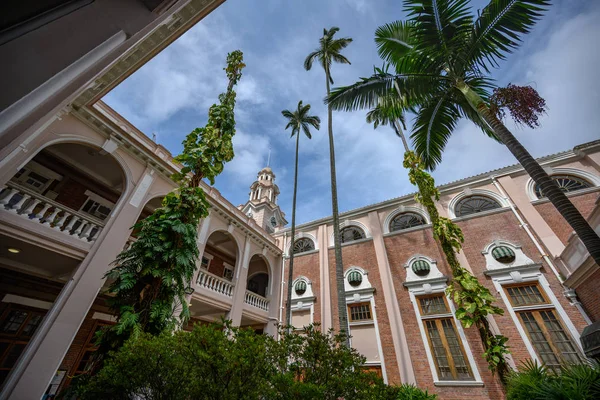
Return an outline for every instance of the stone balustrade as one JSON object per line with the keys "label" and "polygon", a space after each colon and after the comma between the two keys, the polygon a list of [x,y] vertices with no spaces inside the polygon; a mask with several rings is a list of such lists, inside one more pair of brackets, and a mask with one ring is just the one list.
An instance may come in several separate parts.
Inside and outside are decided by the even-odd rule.
{"label": "stone balustrade", "polygon": [[200,271],[196,282],[198,286],[223,295],[229,297],[233,297],[234,284],[226,279],[213,275],[205,271]]}
{"label": "stone balustrade", "polygon": [[245,299],[245,303],[265,311],[268,311],[269,307],[269,300],[253,292],[246,290]]}
{"label": "stone balustrade", "polygon": [[0,210],[11,212],[29,220],[54,229],[67,235],[89,242],[94,242],[99,235],[104,225],[104,224],[94,219],[81,213],[47,198],[40,194],[9,181],[0,193]]}

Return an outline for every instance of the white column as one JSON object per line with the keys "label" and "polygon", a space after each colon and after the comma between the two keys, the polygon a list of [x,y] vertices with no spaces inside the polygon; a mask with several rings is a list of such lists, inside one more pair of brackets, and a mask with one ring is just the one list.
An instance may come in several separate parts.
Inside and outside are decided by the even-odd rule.
{"label": "white column", "polygon": [[410,356],[407,338],[394,286],[394,281],[391,272],[384,241],[383,234],[379,218],[376,211],[372,211],[368,215],[379,272],[381,277],[382,289],[391,330],[396,359],[402,383],[416,384],[416,379]]}
{"label": "white column", "polygon": [[236,273],[237,278],[235,284],[233,299],[232,308],[229,314],[229,318],[232,322],[232,326],[240,326],[241,322],[247,283],[248,271],[250,259],[251,245],[251,239],[246,235],[244,248],[241,259],[236,269],[240,269]]}
{"label": "white column", "polygon": [[[148,191],[150,185],[145,185],[141,193],[138,189],[143,179],[139,179],[137,187],[124,194],[117,208],[105,227],[101,235],[59,295],[23,354],[5,384],[0,397],[21,400],[41,398],[63,359],[104,282],[103,276],[122,249],[130,234],[130,228],[135,222],[141,210],[139,203],[131,201],[134,196],[144,196]],[[149,168],[144,175],[151,175]]]}

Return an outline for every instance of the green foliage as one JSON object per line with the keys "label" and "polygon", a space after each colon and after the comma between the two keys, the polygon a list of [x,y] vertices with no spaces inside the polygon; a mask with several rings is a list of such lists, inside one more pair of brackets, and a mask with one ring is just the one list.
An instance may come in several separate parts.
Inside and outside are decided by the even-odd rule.
{"label": "green foliage", "polygon": [[135,340],[130,340],[107,360],[104,368],[84,385],[79,387],[77,395],[79,399],[132,399],[216,399],[227,400],[248,399],[281,400],[338,399],[433,400],[437,396],[428,394],[413,386],[404,385],[399,387],[388,386],[373,374],[362,372],[361,367],[365,359],[354,350],[343,345],[345,339],[342,335],[325,334],[310,326],[301,334],[287,334],[279,342],[267,335],[259,335],[250,330],[234,328],[226,321],[224,324],[196,325],[192,332],[165,333],[155,336],[143,333]]}
{"label": "green foliage", "polygon": [[455,315],[465,328],[469,328],[474,325],[478,328],[484,348],[484,353],[489,369],[493,372],[498,372],[502,378],[507,373],[507,367],[504,355],[509,353],[506,343],[508,339],[501,335],[492,334],[486,317],[493,314],[502,315],[504,310],[493,305],[495,298],[488,289],[484,286],[468,271],[460,266],[456,254],[461,250],[464,237],[460,228],[448,218],[440,217],[434,202],[438,200],[440,195],[432,176],[425,171],[425,167],[420,158],[413,152],[409,151],[405,153],[404,167],[409,169],[409,181],[418,187],[418,192],[415,196],[416,201],[424,205],[431,218],[434,237],[440,244],[453,274],[453,279],[447,290],[447,294],[452,297],[457,307]]}
{"label": "green foliage", "polygon": [[590,400],[600,398],[600,364],[585,364],[565,365],[558,371],[554,371],[529,360],[522,365],[519,372],[513,372],[508,376],[507,389],[507,400]]}
{"label": "green foliage", "polygon": [[118,317],[117,323],[101,334],[100,341],[99,359],[110,350],[118,349],[129,337],[137,338],[145,332],[155,336],[174,329],[190,317],[185,293],[193,277],[199,255],[196,241],[198,221],[208,215],[209,204],[199,183],[205,178],[214,184],[214,179],[223,169],[224,163],[233,159],[232,139],[235,133],[234,107],[236,94],[233,88],[240,78],[243,65],[243,55],[239,50],[228,54],[226,72],[229,82],[228,90],[219,96],[220,104],[214,104],[210,109],[206,126],[192,131],[183,142],[184,148],[183,153],[175,158],[183,165],[181,171],[172,177],[180,186],[165,197],[160,208],[132,228],[139,234],[130,248],[119,254],[112,269],[105,275],[110,281],[109,291],[114,295],[109,299],[109,304]]}

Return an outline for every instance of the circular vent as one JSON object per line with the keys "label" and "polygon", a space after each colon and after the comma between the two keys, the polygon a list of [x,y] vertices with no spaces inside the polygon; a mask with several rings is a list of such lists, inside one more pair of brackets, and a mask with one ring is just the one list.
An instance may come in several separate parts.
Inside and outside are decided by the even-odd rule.
{"label": "circular vent", "polygon": [[352,271],[348,276],[348,278],[347,278],[350,285],[355,287],[360,285],[362,281],[362,275],[360,272],[356,271]]}
{"label": "circular vent", "polygon": [[412,265],[412,269],[415,274],[421,277],[428,275],[430,271],[430,265],[427,261],[423,260],[416,260]]}
{"label": "circular vent", "polygon": [[298,295],[302,295],[306,292],[307,286],[306,282],[302,280],[300,281],[298,281],[295,285],[295,291]]}
{"label": "circular vent", "polygon": [[515,259],[515,255],[514,251],[510,248],[505,246],[501,246],[494,248],[492,251],[492,255],[495,260],[502,263],[507,264],[513,262]]}

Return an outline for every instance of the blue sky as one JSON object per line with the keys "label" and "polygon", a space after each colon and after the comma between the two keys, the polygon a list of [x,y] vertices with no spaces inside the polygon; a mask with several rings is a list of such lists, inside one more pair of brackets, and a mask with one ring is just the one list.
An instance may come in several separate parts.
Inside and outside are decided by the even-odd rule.
{"label": "blue sky", "polygon": [[[149,136],[156,132],[158,141],[176,155],[181,149],[181,142],[188,132],[206,123],[208,108],[227,87],[223,69],[226,53],[239,48],[244,52],[247,67],[239,87],[236,111],[237,133],[234,139],[235,157],[214,185],[235,205],[246,203],[249,187],[266,163],[268,151],[272,148],[271,164],[281,191],[279,204],[290,220],[294,161],[294,141],[284,129],[286,122],[280,113],[282,109],[294,109],[300,99],[311,104],[313,113],[321,117],[323,128],[313,133],[313,140],[301,137],[297,221],[301,223],[330,215],[331,207],[325,96],[325,72],[316,64],[309,73],[303,69],[303,59],[316,47],[324,27],[339,26],[339,35],[355,39],[344,53],[353,65],[335,65],[332,70],[335,85],[346,85],[371,74],[373,65],[381,65],[373,39],[375,28],[385,23],[404,18],[401,1],[385,0],[228,0],[106,96],[105,101]],[[507,124],[535,157],[569,149],[578,144],[600,138],[600,80],[596,77],[600,58],[600,0],[554,0],[551,9],[525,40],[524,45],[493,73],[499,86],[510,83],[534,86],[548,103],[548,114],[542,118],[542,126],[535,131]],[[334,113],[333,124],[335,139],[340,211],[345,211],[413,192],[402,164],[402,146],[389,127],[374,128],[365,122],[365,110],[351,113]],[[433,174],[440,184],[515,163],[515,159],[504,147],[492,141],[464,120],[458,126],[447,147],[443,162]],[[483,8],[487,1],[472,1],[473,9]]]}

